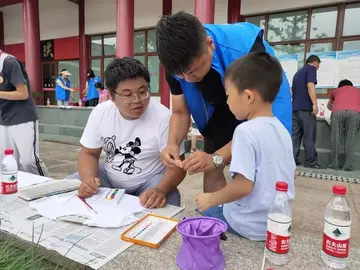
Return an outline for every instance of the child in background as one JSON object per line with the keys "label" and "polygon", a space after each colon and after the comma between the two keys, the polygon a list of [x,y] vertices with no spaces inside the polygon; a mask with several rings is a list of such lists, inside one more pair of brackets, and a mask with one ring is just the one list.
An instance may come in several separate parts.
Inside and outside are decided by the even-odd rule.
{"label": "child in background", "polygon": [[275,187],[277,180],[286,181],[290,187],[288,192],[290,199],[294,199],[294,177],[295,163],[293,157],[292,141],[289,133],[279,120],[273,115],[272,105],[278,93],[283,77],[283,70],[278,60],[263,51],[248,54],[232,63],[225,72],[225,86],[228,96],[228,106],[238,120],[249,120],[237,126],[233,135],[232,146],[232,157],[230,168],[233,181],[228,184],[224,183],[224,187],[216,192],[199,194],[196,199],[197,204],[202,214],[218,218],[226,222],[229,227],[229,231],[252,240],[262,241],[266,239],[266,229],[269,206],[274,200],[276,191]]}
{"label": "child in background", "polygon": [[110,99],[110,97],[109,93],[100,82],[96,82],[98,83],[95,83],[95,88],[98,90],[99,94],[99,103],[105,102],[106,101]]}

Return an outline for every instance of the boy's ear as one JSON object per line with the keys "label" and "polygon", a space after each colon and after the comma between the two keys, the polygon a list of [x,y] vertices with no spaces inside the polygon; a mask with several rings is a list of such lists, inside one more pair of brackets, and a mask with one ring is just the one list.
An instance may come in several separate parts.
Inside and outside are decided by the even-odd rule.
{"label": "boy's ear", "polygon": [[248,90],[250,89],[245,89],[244,92],[247,96],[247,100],[248,104],[252,104],[254,102],[255,98],[255,96],[254,91]]}

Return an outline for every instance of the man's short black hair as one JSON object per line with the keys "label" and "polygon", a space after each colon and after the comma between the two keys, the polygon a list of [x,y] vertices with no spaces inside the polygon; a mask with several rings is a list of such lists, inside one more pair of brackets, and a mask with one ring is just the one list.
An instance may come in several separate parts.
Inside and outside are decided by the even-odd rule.
{"label": "man's short black hair", "polygon": [[206,43],[207,33],[201,22],[193,15],[181,11],[171,15],[162,17],[158,22],[155,28],[156,34],[156,42],[157,50],[160,61],[168,72],[171,74],[180,74],[187,71],[194,59],[195,59],[203,54],[206,48]]}
{"label": "man's short black hair", "polygon": [[98,89],[104,90],[104,87],[102,83],[100,82],[96,82],[95,84],[95,88]]}
{"label": "man's short black hair", "polygon": [[105,71],[104,77],[106,82],[107,89],[112,93],[116,92],[117,86],[118,88],[119,83],[132,79],[138,78],[140,77],[144,79],[150,85],[150,75],[148,70],[139,60],[132,58],[126,57],[118,58],[113,60],[107,67]]}
{"label": "man's short black hair", "polygon": [[242,92],[246,89],[255,89],[260,95],[264,102],[268,102],[272,103],[275,99],[279,91],[283,78],[283,70],[278,60],[265,52],[253,52],[233,62],[227,69],[225,73],[225,78],[231,81],[238,90]]}
{"label": "man's short black hair", "polygon": [[306,64],[310,64],[316,62],[321,63],[321,62],[320,58],[316,55],[310,55],[306,60]]}
{"label": "man's short black hair", "polygon": [[344,79],[345,80],[341,80],[339,83],[338,88],[345,86],[353,86],[353,84],[350,80]]}

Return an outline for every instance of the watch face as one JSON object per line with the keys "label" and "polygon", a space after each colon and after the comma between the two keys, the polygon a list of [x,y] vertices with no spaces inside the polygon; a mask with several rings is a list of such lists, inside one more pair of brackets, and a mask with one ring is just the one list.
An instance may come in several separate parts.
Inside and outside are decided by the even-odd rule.
{"label": "watch face", "polygon": [[223,158],[219,155],[215,155],[214,158],[214,163],[219,165],[223,163]]}

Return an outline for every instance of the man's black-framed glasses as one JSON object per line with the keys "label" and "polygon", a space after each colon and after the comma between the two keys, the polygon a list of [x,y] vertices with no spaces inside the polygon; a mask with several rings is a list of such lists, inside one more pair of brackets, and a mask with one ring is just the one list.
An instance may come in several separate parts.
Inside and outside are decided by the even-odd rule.
{"label": "man's black-framed glasses", "polygon": [[139,102],[144,100],[150,97],[150,87],[147,87],[135,93],[133,93],[130,95],[126,95],[120,94],[115,91],[113,92],[120,97],[123,102],[127,104]]}

